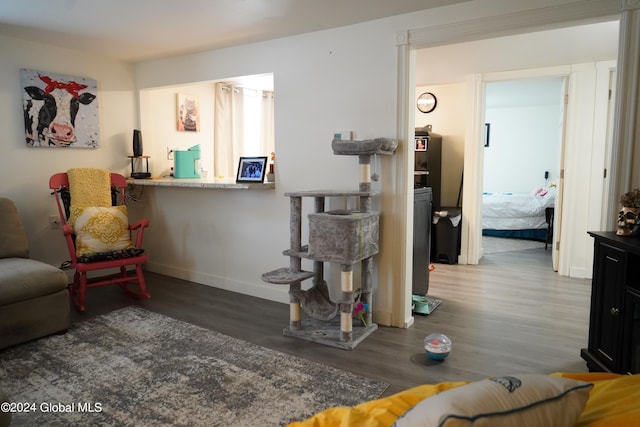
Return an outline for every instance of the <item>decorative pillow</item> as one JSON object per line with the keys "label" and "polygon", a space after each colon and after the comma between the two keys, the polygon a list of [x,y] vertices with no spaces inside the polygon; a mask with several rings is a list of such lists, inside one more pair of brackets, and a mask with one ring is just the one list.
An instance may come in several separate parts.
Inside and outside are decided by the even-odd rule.
{"label": "decorative pillow", "polygon": [[490,378],[448,390],[423,400],[397,420],[395,426],[400,427],[422,426],[426,427],[489,426],[495,427],[506,426],[540,426],[569,427],[573,426],[584,408],[588,399],[590,390],[593,384],[572,379],[541,375],[520,375]]}
{"label": "decorative pillow", "polygon": [[126,206],[122,205],[121,206],[101,207],[83,207],[71,206],[69,222],[76,237],[76,253],[78,257],[89,256],[93,254],[126,249],[133,248],[128,227],[128,216]]}

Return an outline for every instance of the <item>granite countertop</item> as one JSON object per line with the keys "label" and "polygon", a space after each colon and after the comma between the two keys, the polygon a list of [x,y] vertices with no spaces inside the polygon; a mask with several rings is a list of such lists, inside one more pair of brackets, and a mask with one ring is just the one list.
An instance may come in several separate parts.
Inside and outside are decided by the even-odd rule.
{"label": "granite countertop", "polygon": [[229,180],[212,178],[184,178],[162,177],[152,177],[147,179],[139,179],[127,178],[127,182],[136,185],[160,187],[204,188],[209,189],[238,189],[242,190],[265,189],[275,189],[275,183],[271,182],[257,183],[237,183],[233,180]]}

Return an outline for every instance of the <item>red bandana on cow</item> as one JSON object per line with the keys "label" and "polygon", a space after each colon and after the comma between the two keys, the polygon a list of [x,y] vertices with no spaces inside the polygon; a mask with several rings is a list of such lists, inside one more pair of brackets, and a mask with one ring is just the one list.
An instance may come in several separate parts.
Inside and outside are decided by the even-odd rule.
{"label": "red bandana on cow", "polygon": [[67,90],[73,97],[78,98],[79,96],[79,91],[88,87],[87,85],[80,84],[76,82],[72,81],[67,83],[54,80],[46,76],[40,75],[38,76],[43,82],[47,84],[45,91],[48,94],[55,89],[60,89]]}

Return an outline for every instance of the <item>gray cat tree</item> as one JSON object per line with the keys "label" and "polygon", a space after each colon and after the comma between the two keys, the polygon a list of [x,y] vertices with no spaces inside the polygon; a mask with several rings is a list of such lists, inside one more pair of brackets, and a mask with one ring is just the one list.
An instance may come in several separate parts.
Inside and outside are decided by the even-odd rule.
{"label": "gray cat tree", "polygon": [[[371,197],[375,195],[371,190],[371,158],[375,155],[393,154],[398,144],[394,139],[378,138],[373,140],[360,141],[332,140],[332,148],[335,155],[345,155],[358,156],[360,169],[359,191],[308,191],[285,193],[290,199],[290,247],[283,252],[289,259],[289,266],[262,274],[262,280],[270,284],[289,285],[290,307],[290,324],[282,333],[286,335],[344,349],[353,349],[365,338],[378,328],[372,321],[372,258],[378,251],[379,227],[379,213],[371,210]],[[323,278],[325,262],[341,264],[341,291],[337,301],[332,301],[327,283]],[[353,197],[359,200],[359,209],[325,211],[325,200],[329,197]],[[314,198],[314,212],[308,215],[309,223],[309,245],[302,246],[302,202],[303,198]],[[364,322],[353,316],[353,308],[357,298],[368,308],[364,313]],[[353,289],[353,266],[360,262],[361,288],[357,291]],[[302,270],[302,259],[313,260],[313,271]],[[302,281],[312,279],[312,286],[306,290],[302,290]]]}

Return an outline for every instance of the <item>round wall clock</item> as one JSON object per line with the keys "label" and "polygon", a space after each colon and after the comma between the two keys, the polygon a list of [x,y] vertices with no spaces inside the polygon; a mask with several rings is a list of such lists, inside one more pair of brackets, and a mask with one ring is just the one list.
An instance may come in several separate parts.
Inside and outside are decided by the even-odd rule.
{"label": "round wall clock", "polygon": [[433,111],[436,107],[437,103],[437,99],[433,93],[429,92],[425,92],[420,95],[417,100],[417,109],[423,113],[429,113]]}

